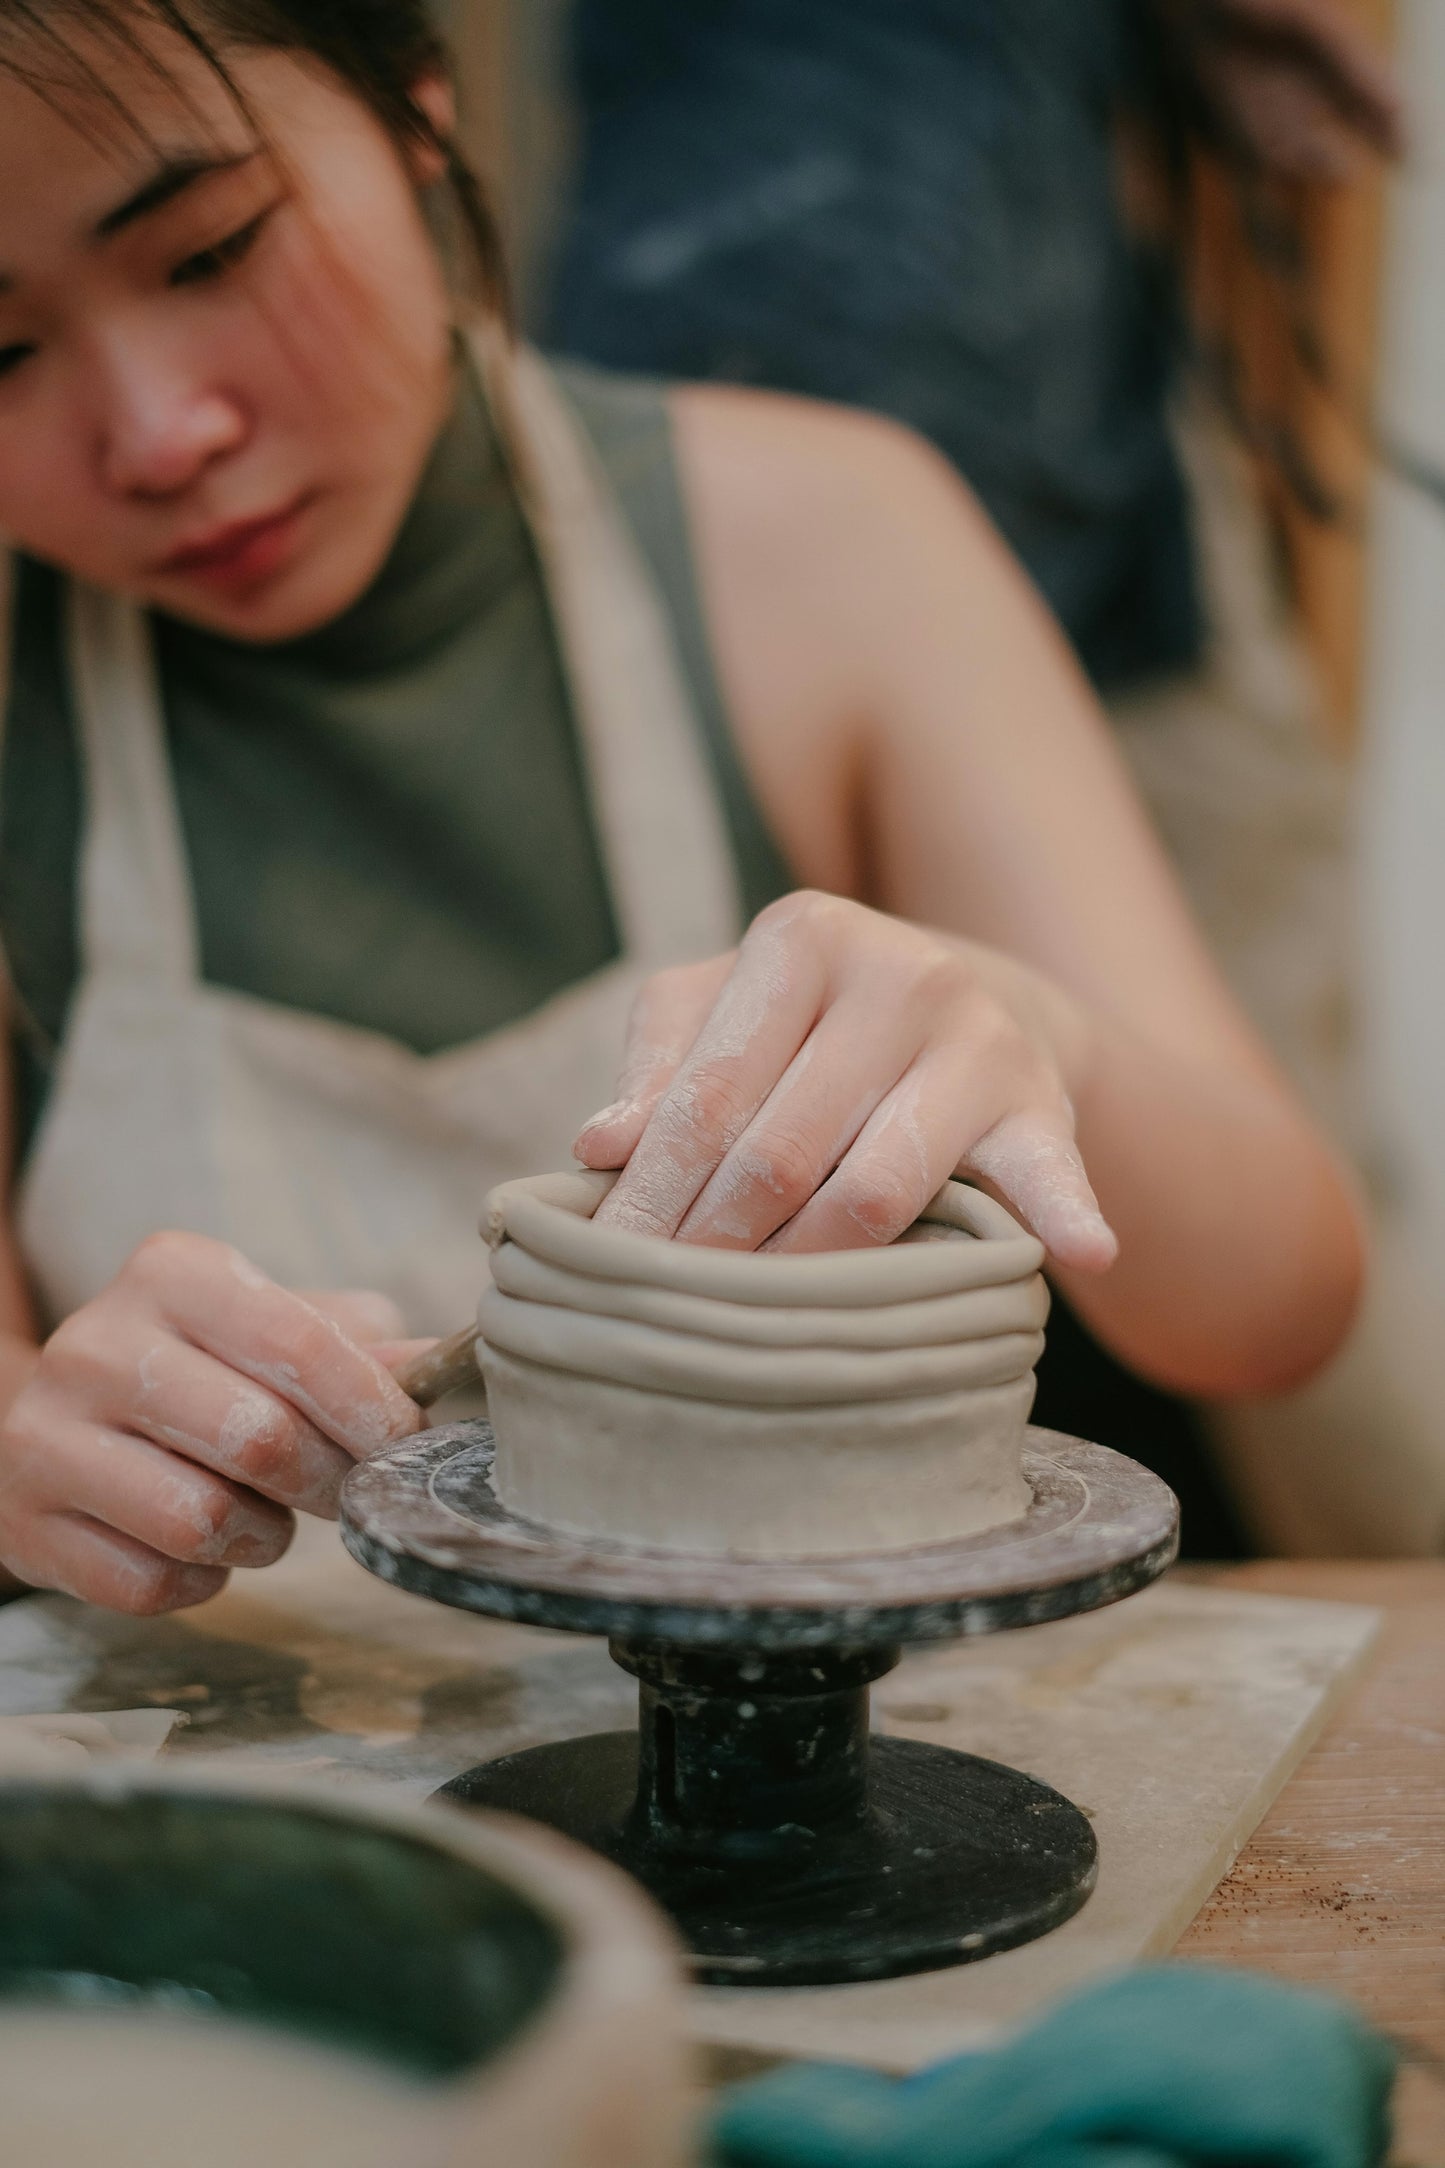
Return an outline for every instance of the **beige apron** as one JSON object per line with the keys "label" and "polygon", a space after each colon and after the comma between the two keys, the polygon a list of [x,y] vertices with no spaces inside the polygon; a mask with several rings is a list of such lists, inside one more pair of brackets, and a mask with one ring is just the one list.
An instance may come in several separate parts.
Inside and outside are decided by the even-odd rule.
{"label": "beige apron", "polygon": [[95,1296],[149,1232],[172,1227],[229,1240],[278,1281],[294,1287],[372,1287],[393,1296],[416,1332],[450,1329],[473,1309],[486,1264],[476,1227],[481,1196],[496,1182],[567,1163],[577,1126],[613,1095],[629,1004],[650,971],[724,950],[739,938],[739,906],[731,856],[688,695],[660,604],[580,428],[540,362],[525,353],[504,370],[481,353],[543,565],[570,686],[622,949],[618,960],[509,1028],[429,1058],[370,1032],[205,984],[147,617],[127,601],[76,586],[68,598],[71,666],[82,735],[87,807],[80,873],[81,978],[48,1105],[19,1198],[21,1248],[51,1320]]}

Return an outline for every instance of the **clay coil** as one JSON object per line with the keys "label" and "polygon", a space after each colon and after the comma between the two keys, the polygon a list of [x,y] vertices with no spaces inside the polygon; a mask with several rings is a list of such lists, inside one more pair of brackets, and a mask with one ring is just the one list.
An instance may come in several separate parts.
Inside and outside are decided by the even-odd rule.
{"label": "clay coil", "polygon": [[493,1253],[491,1268],[493,1286],[524,1303],[538,1303],[757,1347],[867,1349],[949,1346],[995,1334],[1042,1332],[1049,1310],[1048,1286],[1040,1276],[913,1302],[841,1310],[723,1301],[579,1273],[546,1262],[509,1240]]}
{"label": "clay coil", "polygon": [[[907,1236],[887,1247],[802,1255],[732,1251],[681,1244],[592,1224],[592,1217],[615,1177],[577,1174],[503,1184],[488,1197],[483,1229],[492,1248],[508,1238],[537,1258],[583,1274],[738,1303],[799,1307],[861,1308],[928,1299],[1031,1278],[1043,1264],[1043,1247],[992,1200],[958,1183],[946,1183]],[[935,1239],[934,1228],[975,1239]]]}
{"label": "clay coil", "polygon": [[477,1324],[489,1348],[560,1370],[693,1399],[782,1407],[817,1406],[935,1394],[1005,1383],[1031,1373],[1043,1350],[1042,1332],[995,1333],[950,1344],[876,1349],[746,1345],[704,1334],[690,1334],[510,1297],[492,1286],[482,1296]]}

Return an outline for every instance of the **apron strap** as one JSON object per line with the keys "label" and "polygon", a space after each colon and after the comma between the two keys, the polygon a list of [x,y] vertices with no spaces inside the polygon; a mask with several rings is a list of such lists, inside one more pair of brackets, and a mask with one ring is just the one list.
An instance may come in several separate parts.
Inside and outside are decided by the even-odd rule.
{"label": "apron strap", "polygon": [[733,857],[695,708],[656,586],[620,513],[610,481],[545,363],[532,350],[508,347],[500,330],[484,326],[473,335],[473,348],[537,547],[563,653],[624,952],[648,969],[716,954],[740,939],[742,912]]}
{"label": "apron strap", "polygon": [[86,781],[86,813],[80,865],[80,939],[83,971],[93,976],[116,975],[181,989],[199,977],[199,953],[186,852],[166,748],[163,706],[149,624],[144,612],[125,599],[71,581],[66,598],[72,680],[81,729]]}

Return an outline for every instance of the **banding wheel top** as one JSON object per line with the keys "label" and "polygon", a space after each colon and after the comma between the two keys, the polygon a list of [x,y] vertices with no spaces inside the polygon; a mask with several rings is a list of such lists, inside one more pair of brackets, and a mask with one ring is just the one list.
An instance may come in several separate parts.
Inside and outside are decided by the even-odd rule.
{"label": "banding wheel top", "polygon": [[768,1649],[883,1646],[944,1640],[1038,1623],[1106,1605],[1148,1584],[1172,1561],[1177,1549],[1178,1507],[1169,1488],[1146,1468],[1109,1449],[1039,1429],[1028,1430],[1022,1465],[1033,1503],[1017,1521],[973,1537],[911,1549],[819,1559],[706,1557],[583,1539],[512,1516],[498,1501],[490,1483],[493,1442],[489,1425],[474,1421],[436,1429],[391,1448],[353,1470],[343,1496],[342,1536],[353,1557],[385,1581],[453,1606],[544,1627],[696,1647]]}

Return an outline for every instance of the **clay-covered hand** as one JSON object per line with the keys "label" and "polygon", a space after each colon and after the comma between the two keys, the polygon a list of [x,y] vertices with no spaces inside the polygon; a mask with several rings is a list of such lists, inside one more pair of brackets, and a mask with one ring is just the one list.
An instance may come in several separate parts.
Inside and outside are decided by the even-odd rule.
{"label": "clay-covered hand", "polygon": [[401,1322],[383,1297],[355,1294],[306,1298],[278,1287],[229,1246],[196,1235],[165,1232],[142,1244],[110,1287],[57,1328],[0,1425],[0,1563],[22,1581],[135,1614],[151,1614],[193,1606],[217,1593],[232,1567],[261,1567],[281,1557],[292,1538],[296,1511],[335,1519],[342,1480],[354,1462],[418,1428],[424,1419],[368,1344],[398,1337]]}
{"label": "clay-covered hand", "polygon": [[1202,105],[1204,124],[1245,150],[1266,169],[1292,178],[1334,180],[1349,178],[1365,156],[1397,156],[1402,148],[1402,98],[1392,67],[1340,0],[1155,0]]}
{"label": "clay-covered hand", "polygon": [[763,911],[734,955],[661,973],[648,982],[635,1008],[619,1099],[585,1126],[574,1148],[589,1168],[625,1170],[597,1217],[614,1226],[721,1248],[824,1251],[888,1243],[909,1227],[945,1180],[959,1171],[983,1178],[1035,1231],[1058,1262],[1086,1272],[1107,1269],[1118,1246],[1097,1205],[1075,1139],[1070,1084],[1087,1058],[1089,1028],[1080,1008],[1058,987],[996,952],[906,923],[837,897],[803,892]]}

